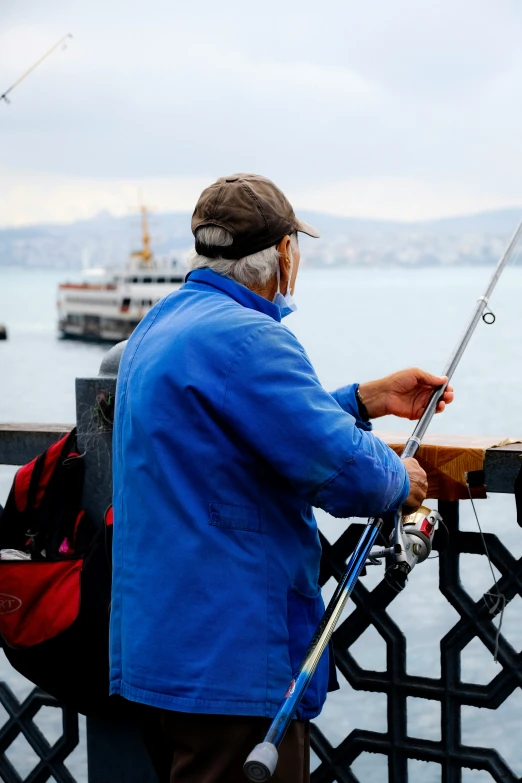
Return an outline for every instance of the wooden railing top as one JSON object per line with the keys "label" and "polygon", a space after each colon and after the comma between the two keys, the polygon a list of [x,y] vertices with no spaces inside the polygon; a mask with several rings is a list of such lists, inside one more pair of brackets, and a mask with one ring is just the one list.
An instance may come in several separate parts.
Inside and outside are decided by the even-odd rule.
{"label": "wooden railing top", "polygon": [[[424,439],[416,454],[418,460],[427,473],[429,482],[428,497],[444,500],[469,499],[468,480],[474,498],[486,498],[486,492],[513,492],[514,481],[521,467],[522,442],[507,443],[506,437],[480,436],[428,435]],[[375,432],[400,455],[409,435],[386,432]]]}
{"label": "wooden railing top", "polygon": [[[501,444],[506,438],[442,435],[429,435],[425,439],[417,455],[428,474],[430,484],[429,497],[450,500],[466,498],[465,474],[469,473],[475,488],[473,493],[478,497],[485,496],[485,490],[491,492],[512,493],[514,481],[522,466],[522,442]],[[0,423],[0,465],[20,465],[28,462],[73,428],[72,424]],[[409,434],[376,431],[375,433],[399,453]]]}

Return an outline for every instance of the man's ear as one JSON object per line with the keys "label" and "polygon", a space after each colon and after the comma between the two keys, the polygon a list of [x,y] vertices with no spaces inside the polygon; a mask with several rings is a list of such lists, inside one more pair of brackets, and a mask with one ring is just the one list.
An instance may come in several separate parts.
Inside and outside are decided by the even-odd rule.
{"label": "man's ear", "polygon": [[291,243],[290,236],[286,235],[279,243],[277,246],[277,250],[280,256],[279,260],[280,274],[280,289],[282,293],[288,290],[289,277],[291,266]]}

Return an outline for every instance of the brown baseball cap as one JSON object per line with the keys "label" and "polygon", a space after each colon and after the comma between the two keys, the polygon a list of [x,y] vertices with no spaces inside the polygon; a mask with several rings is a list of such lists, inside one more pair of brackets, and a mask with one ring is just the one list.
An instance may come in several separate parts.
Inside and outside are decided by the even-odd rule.
{"label": "brown baseball cap", "polygon": [[208,257],[221,257],[229,259],[239,259],[275,245],[286,235],[298,231],[305,233],[314,238],[319,238],[319,233],[315,228],[297,218],[291,205],[280,189],[270,180],[259,175],[239,173],[219,179],[203,191],[197,203],[192,217],[191,228],[195,237],[197,229],[206,226],[216,226],[227,230],[233,236],[233,243],[229,246],[209,247],[195,240],[196,252]]}

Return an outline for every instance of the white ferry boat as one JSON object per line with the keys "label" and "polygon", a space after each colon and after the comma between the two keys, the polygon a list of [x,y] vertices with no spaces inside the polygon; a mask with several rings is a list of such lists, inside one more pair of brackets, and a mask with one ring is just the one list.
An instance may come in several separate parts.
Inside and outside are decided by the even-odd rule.
{"label": "white ferry boat", "polygon": [[[64,283],[59,285],[58,295],[59,329],[63,337],[112,341],[116,342],[127,339],[140,321],[158,301],[183,283],[186,272],[185,264],[176,258],[155,258],[151,252],[146,207],[141,209],[142,219],[142,249],[132,253],[125,267],[120,269],[85,270],[91,280],[79,283]],[[98,280],[92,280],[95,274]]]}

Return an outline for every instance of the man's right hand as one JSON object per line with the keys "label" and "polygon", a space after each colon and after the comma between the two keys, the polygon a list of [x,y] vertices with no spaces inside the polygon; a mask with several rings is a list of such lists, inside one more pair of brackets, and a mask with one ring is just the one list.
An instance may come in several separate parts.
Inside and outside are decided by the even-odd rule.
{"label": "man's right hand", "polygon": [[415,458],[405,458],[403,461],[409,477],[410,483],[410,493],[404,502],[403,509],[405,514],[411,513],[421,506],[426,498],[428,487],[427,475]]}

